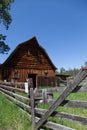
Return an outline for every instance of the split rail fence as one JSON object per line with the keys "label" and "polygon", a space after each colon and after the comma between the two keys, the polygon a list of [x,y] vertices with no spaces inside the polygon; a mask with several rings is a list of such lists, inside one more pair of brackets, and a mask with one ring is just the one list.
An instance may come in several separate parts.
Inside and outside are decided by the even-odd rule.
{"label": "split rail fence", "polygon": [[[87,92],[87,88],[85,85],[84,87],[78,86],[81,81],[87,76],[87,69],[82,69],[77,75],[73,81],[74,82],[71,82],[69,86],[65,87],[59,87],[51,89],[47,89],[39,90],[38,89],[34,90],[32,85],[27,88],[29,88],[29,92],[26,93],[26,88],[24,89],[16,88],[15,89],[14,84],[8,83],[0,83],[0,93],[4,94],[8,99],[16,104],[20,107],[25,110],[30,114],[32,121],[32,130],[39,130],[37,129],[43,128],[43,126],[47,127],[53,130],[75,130],[72,128],[70,128],[63,125],[61,125],[57,123],[52,122],[48,120],[48,117],[53,117],[65,119],[69,121],[77,122],[83,124],[83,125],[87,125],[87,118],[72,114],[68,114],[64,112],[58,112],[54,110],[60,106],[69,107],[78,108],[87,109],[87,101],[82,101],[70,100],[66,100],[66,97],[73,92]],[[48,110],[39,108],[37,108],[37,104],[39,103],[43,103],[51,105],[50,106],[50,108]],[[60,95],[55,101],[53,98],[53,93],[57,92],[61,94]],[[25,96],[22,96],[23,94]],[[21,94],[22,92],[22,95]]]}

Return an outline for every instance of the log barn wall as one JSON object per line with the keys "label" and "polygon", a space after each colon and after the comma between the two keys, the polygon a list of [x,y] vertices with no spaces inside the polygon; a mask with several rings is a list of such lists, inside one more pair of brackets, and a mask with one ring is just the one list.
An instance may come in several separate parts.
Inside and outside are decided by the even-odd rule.
{"label": "log barn wall", "polygon": [[34,85],[35,87],[43,85],[41,86],[55,86],[55,72],[56,68],[49,57],[44,48],[41,47],[38,43],[37,39],[34,36],[33,38],[29,40],[18,45],[16,48],[7,59],[1,66],[0,64],[0,79],[3,80],[11,81],[14,80],[19,82],[23,82],[27,81],[31,78],[33,79]]}

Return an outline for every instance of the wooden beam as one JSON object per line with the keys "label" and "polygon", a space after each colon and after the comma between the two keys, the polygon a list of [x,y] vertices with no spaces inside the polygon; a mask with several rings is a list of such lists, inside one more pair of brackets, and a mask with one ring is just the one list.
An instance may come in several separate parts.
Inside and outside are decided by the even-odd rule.
{"label": "wooden beam", "polygon": [[[85,117],[81,117],[77,115],[67,113],[63,112],[52,112],[54,113],[50,116],[55,117],[62,119],[60,118],[65,119],[69,121],[72,121],[80,123],[84,125],[87,125],[87,118]],[[43,115],[48,111],[45,109],[36,108],[35,111],[37,113]]]}
{"label": "wooden beam", "polygon": [[[87,109],[87,101],[73,100],[65,100],[61,103],[63,104],[60,104],[60,106],[69,107],[78,108]],[[54,100],[50,100],[52,101],[47,101],[47,104],[51,105],[56,101]]]}
{"label": "wooden beam", "polygon": [[2,88],[6,88],[4,89],[9,90],[14,91],[12,90],[19,92],[25,93],[25,90],[23,89],[16,88],[4,85],[0,84],[1,89]]}
{"label": "wooden beam", "polygon": [[30,99],[26,97],[19,95],[10,91],[6,90],[2,88],[0,88],[1,91],[9,95],[10,96],[20,99],[21,101],[26,103],[30,102]]}

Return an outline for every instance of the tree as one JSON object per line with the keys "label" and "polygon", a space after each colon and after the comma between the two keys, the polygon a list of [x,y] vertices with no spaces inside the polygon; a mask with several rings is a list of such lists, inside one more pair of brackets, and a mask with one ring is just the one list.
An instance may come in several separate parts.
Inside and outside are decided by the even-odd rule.
{"label": "tree", "polygon": [[85,61],[84,66],[87,66],[87,61]]}
{"label": "tree", "polygon": [[60,72],[61,74],[65,72],[65,70],[62,66],[60,69]]}
{"label": "tree", "polygon": [[[6,29],[8,29],[10,24],[12,21],[12,20],[11,16],[9,12],[11,7],[11,3],[15,0],[0,0],[0,24],[3,24],[4,25]],[[5,42],[6,36],[5,36],[2,34],[0,34],[0,53],[5,54],[10,50],[10,48]]]}

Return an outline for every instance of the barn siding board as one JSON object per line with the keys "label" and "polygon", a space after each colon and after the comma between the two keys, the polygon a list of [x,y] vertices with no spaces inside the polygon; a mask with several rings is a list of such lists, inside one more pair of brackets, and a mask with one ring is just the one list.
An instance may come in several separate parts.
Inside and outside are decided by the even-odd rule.
{"label": "barn siding board", "polygon": [[[41,47],[38,43],[37,39],[34,36],[33,38],[29,40],[18,45],[16,48],[7,59],[1,66],[0,64],[0,73],[1,71],[0,79],[2,80],[7,79],[7,81],[10,81],[15,78],[14,75],[15,73],[17,77],[18,75],[18,79],[16,79],[16,81],[23,82],[25,82],[29,77],[29,73],[30,75],[30,76],[34,76],[33,78],[37,77],[36,78],[36,83],[37,87],[39,84],[38,84],[39,82],[37,81],[39,76],[43,76],[43,78],[47,85],[51,85],[50,84],[51,79],[54,85],[55,83],[54,84],[55,80],[55,72],[56,68],[49,57],[44,48]],[[47,77],[48,78],[47,81],[44,77]],[[54,78],[51,78],[52,77]]]}

